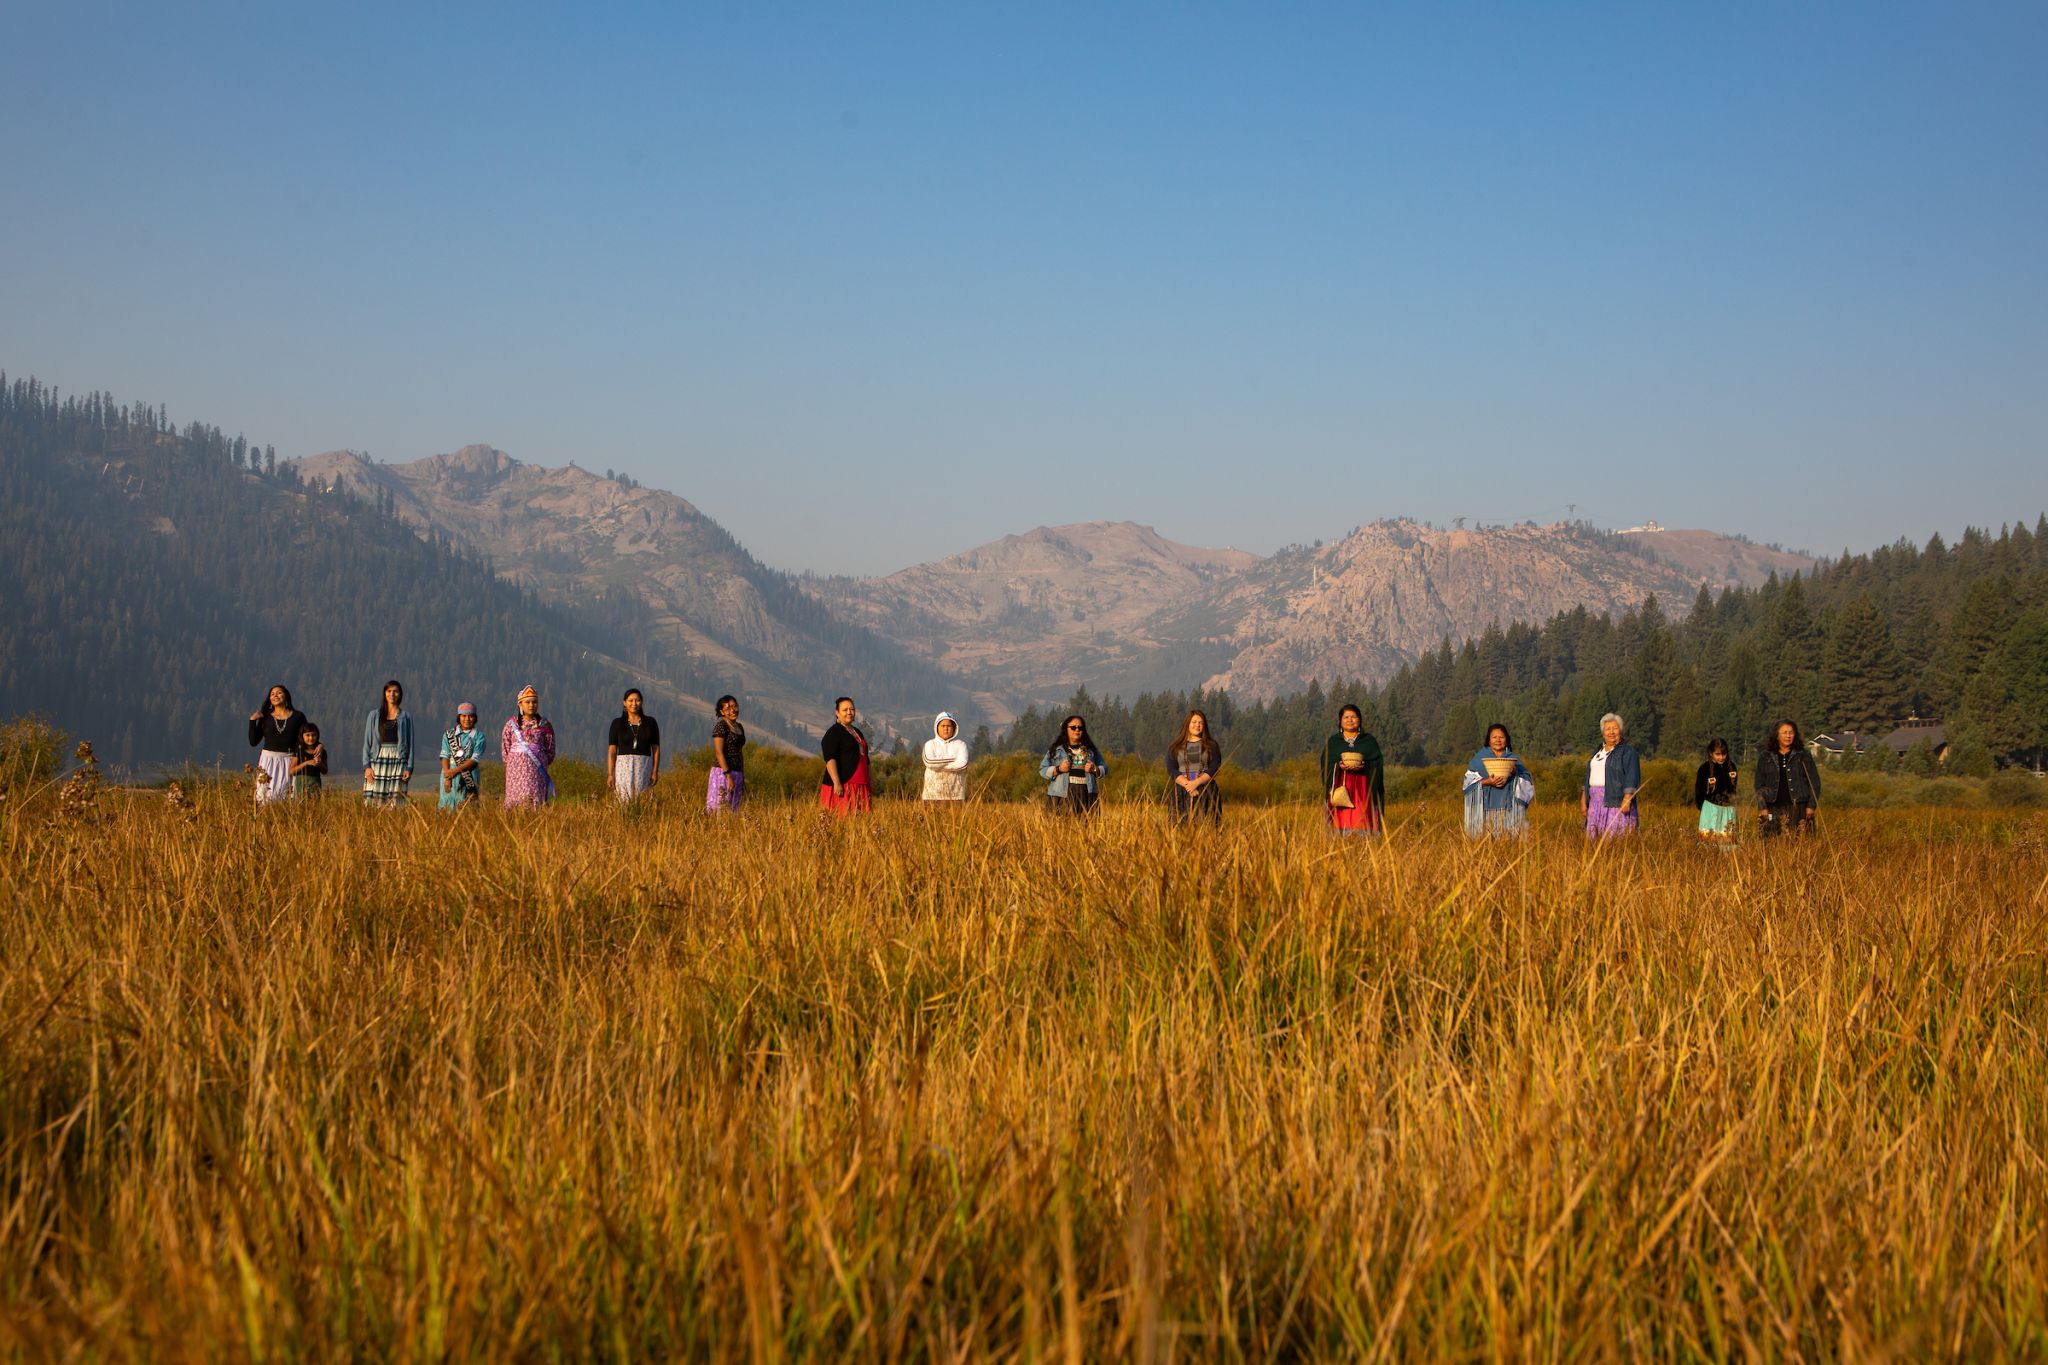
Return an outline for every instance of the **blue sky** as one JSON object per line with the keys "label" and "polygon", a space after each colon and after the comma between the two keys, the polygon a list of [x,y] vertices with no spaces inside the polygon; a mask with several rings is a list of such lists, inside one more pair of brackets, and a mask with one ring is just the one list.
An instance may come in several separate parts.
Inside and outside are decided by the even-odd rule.
{"label": "blue sky", "polygon": [[618,468],[689,497],[774,565],[881,572],[1046,522],[1130,517],[1178,539],[1266,551],[1387,515],[1593,521],[1710,526],[1825,552],[2026,516],[2048,507],[2048,94],[2048,5],[1313,5],[133,6],[37,3],[0,6],[0,131],[8,148],[0,232],[0,369],[155,402],[297,454],[348,446],[400,461],[484,440],[532,462]]}

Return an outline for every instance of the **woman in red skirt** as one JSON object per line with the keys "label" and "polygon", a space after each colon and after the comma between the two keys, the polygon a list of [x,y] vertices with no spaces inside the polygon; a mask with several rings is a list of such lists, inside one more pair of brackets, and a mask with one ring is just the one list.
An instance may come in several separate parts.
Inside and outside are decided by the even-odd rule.
{"label": "woman in red skirt", "polygon": [[1326,794],[1326,815],[1331,828],[1340,833],[1378,836],[1381,832],[1384,797],[1384,762],[1382,752],[1374,737],[1363,729],[1361,712],[1357,706],[1346,704],[1339,712],[1339,731],[1328,740],[1321,764],[1323,786]]}
{"label": "woman in red skirt", "polygon": [[839,697],[835,704],[836,721],[823,735],[820,745],[825,767],[820,796],[821,808],[842,815],[869,811],[871,804],[871,788],[867,741],[863,732],[855,725],[856,709],[851,697]]}

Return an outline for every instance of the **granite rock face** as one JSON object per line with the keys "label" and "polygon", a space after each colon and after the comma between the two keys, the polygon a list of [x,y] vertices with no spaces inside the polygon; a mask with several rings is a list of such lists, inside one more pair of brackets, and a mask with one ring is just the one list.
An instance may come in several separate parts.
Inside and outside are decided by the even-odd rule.
{"label": "granite rock face", "polygon": [[1751,584],[1810,567],[1813,560],[1710,531],[1649,527],[1613,534],[1570,523],[1445,530],[1408,520],[1373,521],[1335,542],[1260,555],[1177,543],[1136,522],[1092,522],[1035,529],[879,578],[791,577],[761,564],[686,499],[578,469],[531,466],[485,445],[410,463],[384,466],[343,451],[297,461],[304,479],[391,499],[399,516],[489,554],[500,573],[556,601],[595,610],[626,603],[645,613],[657,655],[689,662],[695,681],[721,676],[792,715],[808,717],[838,688],[868,687],[867,705],[920,741],[913,715],[961,703],[995,725],[1026,704],[1062,700],[1081,684],[1098,693],[1224,685],[1244,699],[1284,694],[1321,679],[1378,680],[1439,643],[1577,608],[1618,614],[1656,593],[1670,614],[1682,615],[1701,585]]}

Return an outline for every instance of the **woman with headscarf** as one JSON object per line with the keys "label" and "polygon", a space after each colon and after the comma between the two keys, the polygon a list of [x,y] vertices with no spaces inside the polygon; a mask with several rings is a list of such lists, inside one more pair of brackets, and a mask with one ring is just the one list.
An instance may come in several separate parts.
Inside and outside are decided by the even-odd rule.
{"label": "woman with headscarf", "polygon": [[390,680],[383,686],[381,703],[366,718],[362,746],[364,802],[370,806],[400,806],[405,805],[412,767],[412,717],[402,708],[403,688],[397,680]]}
{"label": "woman with headscarf", "polygon": [[555,736],[551,723],[539,713],[537,690],[529,685],[518,694],[518,712],[505,723],[501,735],[501,755],[505,770],[504,808],[542,807],[556,794],[549,771],[556,752]]}
{"label": "woman with headscarf", "polygon": [[257,802],[263,804],[287,799],[293,792],[292,760],[299,747],[300,733],[306,723],[304,716],[295,709],[289,690],[281,683],[268,689],[264,703],[250,715],[248,725],[248,742],[259,749],[257,764],[259,773],[268,779],[257,783]]}
{"label": "woman with headscarf", "polygon": [[712,764],[707,781],[706,809],[712,813],[735,812],[740,808],[744,794],[744,753],[746,734],[740,719],[739,702],[731,695],[720,696],[715,706],[717,718],[711,732]]}
{"label": "woman with headscarf", "polygon": [[1048,807],[1059,814],[1088,815],[1098,807],[1101,780],[1107,776],[1106,762],[1087,731],[1084,718],[1076,714],[1067,717],[1048,748],[1041,766],[1041,777],[1050,781],[1046,796]]}
{"label": "woman with headscarf", "polygon": [[825,769],[820,791],[821,808],[842,816],[871,810],[871,784],[868,755],[868,740],[856,724],[856,706],[850,697],[839,697],[835,703],[835,720],[821,738],[821,752]]}
{"label": "woman with headscarf", "polygon": [[1760,808],[1762,835],[1769,836],[1812,833],[1820,794],[1820,777],[1811,753],[1806,749],[1796,723],[1782,719],[1769,733],[1758,757],[1755,778],[1755,796]]}
{"label": "woman with headscarf", "polygon": [[1733,842],[1736,822],[1735,801],[1739,777],[1731,762],[1729,747],[1725,739],[1715,738],[1709,743],[1706,759],[1696,771],[1693,803],[1699,811],[1698,834],[1703,839],[1725,843]]}
{"label": "woman with headscarf", "polygon": [[1221,746],[1210,731],[1205,713],[1198,708],[1189,712],[1167,753],[1165,762],[1169,780],[1166,796],[1168,813],[1177,821],[1188,823],[1200,818],[1213,825],[1220,825],[1221,799],[1216,779],[1222,760]]}
{"label": "woman with headscarf", "polygon": [[1320,764],[1322,785],[1326,795],[1326,816],[1332,829],[1341,834],[1381,834],[1384,799],[1384,755],[1374,736],[1364,730],[1360,708],[1348,703],[1339,710],[1338,731],[1328,739]]}
{"label": "woman with headscarf", "polygon": [[1632,834],[1640,827],[1636,796],[1643,782],[1639,752],[1623,741],[1624,723],[1616,713],[1608,713],[1601,718],[1602,747],[1591,756],[1582,793],[1586,836],[1594,839]]}
{"label": "woman with headscarf", "polygon": [[1468,837],[1517,837],[1527,830],[1526,811],[1534,796],[1533,777],[1513,749],[1511,738],[1504,724],[1495,723],[1488,728],[1485,746],[1475,753],[1464,776],[1465,830]]}
{"label": "woman with headscarf", "polygon": [[657,781],[660,752],[660,729],[655,719],[644,714],[644,700],[639,688],[627,688],[622,698],[622,713],[610,723],[607,747],[607,786],[621,802],[628,802],[652,788]]}
{"label": "woman with headscarf", "polygon": [[442,777],[438,808],[444,810],[460,810],[480,796],[480,766],[484,757],[485,741],[475,706],[465,701],[458,705],[455,726],[444,732],[440,753]]}
{"label": "woman with headscarf", "polygon": [[934,722],[934,737],[923,745],[922,756],[924,771],[922,799],[929,802],[964,802],[967,796],[965,774],[971,758],[968,743],[959,738],[957,719],[950,712],[940,712]]}

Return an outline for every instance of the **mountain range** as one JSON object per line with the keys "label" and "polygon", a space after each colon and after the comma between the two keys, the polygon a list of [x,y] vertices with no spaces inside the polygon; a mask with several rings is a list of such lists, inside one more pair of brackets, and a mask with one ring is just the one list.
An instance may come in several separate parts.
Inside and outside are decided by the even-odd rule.
{"label": "mountain range", "polygon": [[498,574],[569,610],[598,613],[630,632],[633,613],[649,654],[632,662],[670,674],[685,693],[708,690],[710,678],[798,718],[818,715],[840,689],[862,693],[865,711],[913,738],[917,716],[946,705],[1000,725],[1022,708],[1068,696],[1081,683],[1102,694],[1201,685],[1256,699],[1337,677],[1378,680],[1437,644],[1581,606],[1600,614],[1628,609],[1652,594],[1688,603],[1700,587],[1748,585],[1813,567],[1813,559],[1711,531],[1644,527],[1613,534],[1575,523],[1444,530],[1406,519],[1374,521],[1333,542],[1270,554],[1184,545],[1127,520],[1039,528],[877,578],[794,576],[762,565],[716,522],[680,496],[581,469],[527,465],[490,446],[476,445],[409,463],[383,464],[343,450],[291,462],[307,485],[376,500],[402,520],[488,556]]}

